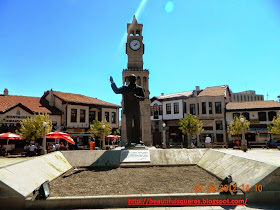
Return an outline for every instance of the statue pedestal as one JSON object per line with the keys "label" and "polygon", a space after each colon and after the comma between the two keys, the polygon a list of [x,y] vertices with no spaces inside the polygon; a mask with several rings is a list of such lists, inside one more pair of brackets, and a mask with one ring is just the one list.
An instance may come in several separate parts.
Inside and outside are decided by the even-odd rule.
{"label": "statue pedestal", "polygon": [[131,143],[131,145],[127,145],[125,146],[125,150],[143,150],[144,148],[144,150],[148,149],[147,146],[146,146],[143,144],[141,144]]}

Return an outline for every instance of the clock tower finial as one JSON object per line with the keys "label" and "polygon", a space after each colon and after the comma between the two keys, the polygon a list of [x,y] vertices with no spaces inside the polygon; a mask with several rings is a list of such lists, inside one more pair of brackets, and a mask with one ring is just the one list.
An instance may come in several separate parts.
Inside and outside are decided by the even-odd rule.
{"label": "clock tower finial", "polygon": [[132,24],[138,24],[136,18],[136,16],[134,14]]}

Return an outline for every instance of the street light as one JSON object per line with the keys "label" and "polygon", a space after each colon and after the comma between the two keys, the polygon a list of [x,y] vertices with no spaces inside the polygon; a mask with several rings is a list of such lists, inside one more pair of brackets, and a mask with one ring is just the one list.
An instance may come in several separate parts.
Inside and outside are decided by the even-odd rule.
{"label": "street light", "polygon": [[241,123],[242,135],[242,140],[241,147],[242,151],[246,152],[247,150],[247,146],[245,140],[245,129],[244,124],[245,120],[242,116],[242,118],[240,118]]}
{"label": "street light", "polygon": [[105,150],[105,127],[107,126],[103,125],[102,124],[103,134],[103,140],[102,149]]}
{"label": "street light", "polygon": [[46,122],[43,122],[43,141],[42,146],[43,150],[43,154],[46,154],[47,153],[46,146],[46,139],[45,132],[45,128],[47,124]]}
{"label": "street light", "polygon": [[166,140],[165,133],[166,131],[165,130],[166,124],[164,123],[162,124],[163,130],[163,142],[162,140],[163,144],[162,142],[162,148],[165,149],[166,149]]}

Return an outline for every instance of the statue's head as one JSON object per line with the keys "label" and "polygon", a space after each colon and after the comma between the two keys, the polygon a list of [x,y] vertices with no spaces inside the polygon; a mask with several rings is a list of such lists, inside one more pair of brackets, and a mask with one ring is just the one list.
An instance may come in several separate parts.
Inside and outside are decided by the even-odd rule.
{"label": "statue's head", "polygon": [[128,78],[130,84],[135,84],[136,80],[136,76],[133,74],[131,74]]}

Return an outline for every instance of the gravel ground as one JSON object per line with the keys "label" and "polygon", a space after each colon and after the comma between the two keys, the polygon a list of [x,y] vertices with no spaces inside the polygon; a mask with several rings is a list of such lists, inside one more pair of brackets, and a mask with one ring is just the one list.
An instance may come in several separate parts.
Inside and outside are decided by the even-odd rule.
{"label": "gravel ground", "polygon": [[183,193],[194,193],[195,185],[203,185],[203,192],[207,192],[206,189],[207,185],[215,185],[216,190],[221,182],[216,178],[197,166],[182,166],[180,167],[157,167],[135,168],[122,168],[97,170],[79,169],[77,172],[72,169],[50,183],[51,185],[51,197],[70,196],[85,196],[108,195],[147,194]]}

